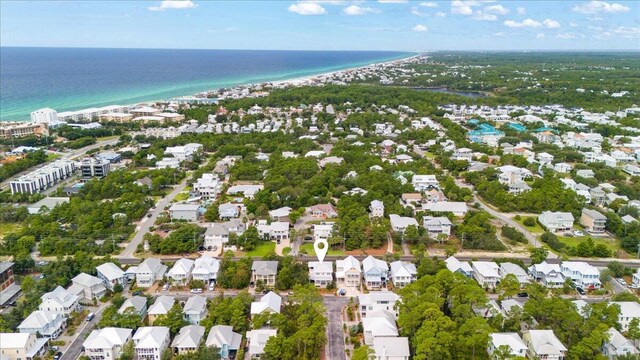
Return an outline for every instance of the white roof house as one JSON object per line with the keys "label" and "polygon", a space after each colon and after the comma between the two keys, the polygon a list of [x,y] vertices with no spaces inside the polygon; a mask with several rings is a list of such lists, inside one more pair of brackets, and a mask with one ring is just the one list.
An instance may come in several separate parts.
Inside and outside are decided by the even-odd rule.
{"label": "white roof house", "polygon": [[156,281],[162,279],[167,270],[167,266],[162,264],[160,260],[156,258],[147,258],[137,267],[136,272],[136,284],[140,287],[148,288]]}
{"label": "white roof house", "polygon": [[249,346],[248,352],[251,357],[255,357],[260,355],[264,352],[264,348],[269,338],[273,337],[277,335],[277,329],[262,329],[252,330],[247,332],[246,335]]}
{"label": "white roof house", "polygon": [[562,287],[565,281],[565,277],[562,273],[560,265],[556,264],[550,264],[545,261],[539,264],[535,264],[529,267],[528,270],[531,275],[535,280],[539,281],[547,287],[552,288]]}
{"label": "white roof house", "polygon": [[415,190],[419,192],[426,190],[433,187],[438,187],[439,183],[435,175],[417,175],[417,174],[412,177],[412,184]]}
{"label": "white roof house", "polygon": [[263,296],[260,301],[251,303],[251,315],[260,314],[265,312],[280,313],[281,310],[282,298],[277,294],[272,291]]}
{"label": "white roof house", "polygon": [[4,360],[19,360],[17,359],[32,360],[33,358],[43,356],[48,347],[46,346],[49,341],[49,338],[38,338],[34,333],[0,333],[0,357]]}
{"label": "white roof house", "polygon": [[474,272],[473,269],[469,263],[465,261],[460,261],[453,256],[451,256],[445,260],[446,267],[452,272],[458,272],[468,277],[472,277]]}
{"label": "white roof house", "polygon": [[368,288],[379,288],[383,286],[386,282],[388,278],[388,274],[389,268],[386,262],[382,260],[374,258],[374,257],[370,255],[362,261],[363,273],[365,284]]}
{"label": "white roof house", "polygon": [[108,327],[101,329],[92,331],[83,343],[83,346],[86,356],[93,358],[101,356],[105,359],[118,359],[121,353],[123,346],[131,339],[132,329]]}
{"label": "white roof house", "polygon": [[113,263],[109,262],[100,265],[96,267],[97,273],[97,277],[101,279],[105,284],[106,287],[113,291],[113,287],[117,284],[124,286],[126,283],[126,279],[125,272],[119,267]]}
{"label": "white roof house", "polygon": [[365,344],[371,346],[375,337],[393,337],[398,336],[398,330],[395,319],[394,314],[384,310],[377,310],[368,314],[368,317],[362,320]]}
{"label": "white roof house", "polygon": [[614,359],[619,356],[626,355],[636,355],[640,354],[637,348],[615,328],[611,327],[607,332],[609,340],[605,342],[602,348],[602,353],[610,359]]}
{"label": "white roof house", "polygon": [[479,261],[475,261],[471,263],[473,269],[474,277],[482,287],[491,288],[495,288],[498,282],[501,278],[499,271],[499,266],[495,262]]}
{"label": "white roof house", "polygon": [[71,312],[79,310],[78,296],[70,292],[59,286],[57,286],[53,291],[44,294],[41,298],[42,301],[38,308],[42,311],[57,313],[68,319]]}
{"label": "white roof house", "polygon": [[362,319],[366,318],[368,314],[380,310],[384,310],[393,314],[397,318],[397,310],[394,308],[396,303],[401,298],[396,293],[389,291],[371,291],[367,294],[362,294],[358,296],[359,306]]}
{"label": "white roof house", "polygon": [[171,342],[171,347],[176,353],[181,354],[195,351],[199,348],[205,333],[205,327],[197,325],[189,325],[181,328],[179,332],[175,337],[172,343]]}
{"label": "white roof house", "polygon": [[220,354],[223,359],[228,359],[230,354],[235,354],[241,346],[242,336],[241,334],[234,332],[232,326],[222,325],[218,325],[211,328],[205,343],[207,347],[214,346],[220,348]]}
{"label": "white roof house", "polygon": [[172,296],[163,295],[158,297],[154,303],[150,306],[148,310],[149,322],[151,325],[156,320],[158,316],[167,314],[173,306],[175,302],[175,298]]}
{"label": "white roof house", "polygon": [[195,325],[199,324],[201,320],[205,318],[208,310],[207,307],[207,300],[205,297],[198,295],[189,297],[184,306],[183,311],[185,317],[189,323]]}
{"label": "white roof house", "polygon": [[185,258],[182,258],[175,262],[174,266],[168,271],[167,276],[171,279],[174,284],[182,285],[186,285],[190,281],[193,268],[194,268],[194,260],[189,259]]}
{"label": "white roof house", "polygon": [[518,265],[508,262],[500,263],[499,272],[500,275],[503,279],[506,275],[510,274],[514,275],[518,280],[522,286],[530,282],[529,276],[525,270]]}
{"label": "white roof house", "polygon": [[557,360],[561,360],[566,353],[567,349],[555,335],[552,330],[530,330],[523,333],[523,339],[528,349],[528,358],[541,358]]}
{"label": "white roof house", "polygon": [[409,360],[410,356],[409,342],[407,337],[379,337],[374,339],[373,346],[375,360]]}
{"label": "white roof house", "polygon": [[443,214],[448,213],[452,213],[454,216],[461,217],[465,216],[468,211],[467,203],[463,202],[458,202],[440,201],[438,202],[432,202],[426,203],[422,205],[423,210],[438,214],[439,213]]}
{"label": "white roof house", "polygon": [[94,299],[98,299],[105,295],[107,290],[102,280],[97,277],[89,275],[85,273],[81,273],[72,279],[72,285],[68,289],[68,291],[75,294],[79,296],[80,300],[92,301]]}
{"label": "white roof house", "polygon": [[399,261],[395,261],[390,264],[391,274],[391,279],[394,285],[394,287],[401,288],[415,281],[417,277],[417,270],[415,264],[408,262]]}
{"label": "white roof house", "polygon": [[343,260],[336,260],[336,281],[345,285],[349,287],[357,287],[360,285],[362,272],[360,262],[354,257],[350,255]]}
{"label": "white roof house", "polygon": [[548,231],[553,232],[558,232],[571,230],[575,219],[570,212],[557,212],[545,211],[538,216],[538,220]]}
{"label": "white roof house", "polygon": [[315,286],[320,287],[325,287],[333,281],[333,263],[328,261],[318,262],[320,261],[312,261],[308,263],[309,277],[310,281],[314,283]]}
{"label": "white roof house", "polygon": [[54,339],[61,333],[64,325],[64,318],[59,313],[52,313],[44,311],[36,310],[24,319],[18,327],[18,331],[22,333],[38,333],[43,337]]}
{"label": "white roof house", "polygon": [[565,261],[561,263],[561,271],[565,278],[571,278],[576,285],[585,288],[600,288],[601,284],[600,279],[600,273],[597,268],[585,262],[575,261]]}
{"label": "white roof house", "polygon": [[515,357],[519,356],[523,358],[526,356],[527,349],[526,345],[520,336],[516,333],[493,333],[489,334],[490,339],[487,351],[491,355],[498,349],[505,346],[509,348],[509,354]]}
{"label": "white roof house", "polygon": [[610,302],[610,304],[617,304],[620,308],[620,313],[618,321],[620,325],[623,332],[628,330],[630,322],[635,318],[640,319],[640,304],[636,302],[625,301],[627,302]]}
{"label": "white roof house", "polygon": [[147,298],[142,296],[137,295],[126,299],[118,310],[118,314],[122,314],[129,309],[133,309],[133,311],[138,314],[143,318],[144,318],[147,312]]}
{"label": "white roof house", "polygon": [[133,337],[135,352],[139,359],[160,359],[164,350],[168,348],[170,340],[170,331],[168,327],[152,326],[147,327],[139,327]]}
{"label": "white roof house", "polygon": [[390,214],[389,216],[391,224],[392,229],[396,232],[403,232],[410,226],[415,226],[417,229],[419,225],[415,218],[409,217],[403,217],[396,214]]}
{"label": "white roof house", "polygon": [[207,255],[203,255],[203,256],[195,260],[194,265],[192,272],[192,278],[196,280],[200,280],[206,283],[216,280],[220,267],[220,260],[211,257]]}

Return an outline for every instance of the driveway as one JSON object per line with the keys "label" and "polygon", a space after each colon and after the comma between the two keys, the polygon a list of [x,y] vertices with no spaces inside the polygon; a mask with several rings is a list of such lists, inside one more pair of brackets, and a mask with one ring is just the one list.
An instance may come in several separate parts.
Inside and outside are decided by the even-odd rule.
{"label": "driveway", "polygon": [[340,297],[328,296],[323,298],[323,302],[327,309],[327,317],[328,321],[327,332],[327,344],[325,350],[325,358],[333,360],[346,360],[344,337],[343,331],[342,310],[349,302],[349,297]]}
{"label": "driveway", "polygon": [[150,229],[154,224],[158,216],[163,212],[165,207],[168,206],[175,197],[186,188],[189,175],[179,184],[176,185],[172,191],[166,196],[157,202],[155,209],[150,211],[151,217],[144,217],[141,221],[137,228],[134,236],[130,242],[117,258],[135,258],[134,254],[138,246],[142,241],[145,234],[149,232]]}
{"label": "driveway", "polygon": [[110,305],[110,302],[103,304],[98,309],[94,311],[95,317],[90,321],[84,321],[82,329],[77,332],[74,338],[71,343],[63,353],[61,360],[73,360],[78,359],[83,350],[82,344],[88,335],[94,328],[98,323],[102,316],[102,312],[106,307]]}

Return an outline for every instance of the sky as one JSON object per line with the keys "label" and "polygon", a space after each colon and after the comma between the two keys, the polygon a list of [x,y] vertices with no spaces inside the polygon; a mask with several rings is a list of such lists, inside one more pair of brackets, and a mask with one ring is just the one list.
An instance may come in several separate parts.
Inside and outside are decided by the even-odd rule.
{"label": "sky", "polygon": [[395,0],[361,1],[334,0],[268,1],[202,1],[198,0],[148,1],[4,1],[0,2],[0,46],[137,48],[320,50],[377,50],[400,51],[463,50],[640,50],[640,1],[417,1]]}

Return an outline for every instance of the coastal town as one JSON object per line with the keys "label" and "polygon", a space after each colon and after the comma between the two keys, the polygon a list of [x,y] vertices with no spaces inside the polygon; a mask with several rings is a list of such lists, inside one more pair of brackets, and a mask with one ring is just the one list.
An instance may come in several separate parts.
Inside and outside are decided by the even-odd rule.
{"label": "coastal town", "polygon": [[[60,112],[46,107],[32,112],[30,122],[0,122],[0,355],[1,360],[208,359],[558,359],[639,359],[640,337],[640,84],[637,77],[615,86],[571,62],[559,57],[525,73],[514,65],[462,54],[427,54],[292,80],[239,86],[157,101]],[[609,72],[639,71],[638,64],[611,56]],[[327,256],[319,260],[313,248],[318,240],[328,244]]]}

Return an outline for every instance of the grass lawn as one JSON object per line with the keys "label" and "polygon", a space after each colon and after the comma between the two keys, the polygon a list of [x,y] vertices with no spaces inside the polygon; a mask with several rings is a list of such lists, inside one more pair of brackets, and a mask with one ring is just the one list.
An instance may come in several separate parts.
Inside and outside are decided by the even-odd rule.
{"label": "grass lawn", "polygon": [[52,161],[61,157],[61,155],[60,154],[52,153],[48,153],[47,156],[47,161]]}
{"label": "grass lawn", "polygon": [[[313,243],[303,243],[300,247],[299,252],[300,250],[300,253],[304,252],[309,255],[311,255],[315,254],[315,249],[314,251]],[[344,255],[344,251],[337,249],[331,249],[331,247],[328,251],[327,255],[334,256],[340,256]]]}
{"label": "grass lawn", "polygon": [[189,199],[189,192],[179,192],[174,199],[174,202],[180,202],[185,201]]}
{"label": "grass lawn", "polygon": [[262,257],[270,254],[275,253],[275,243],[273,242],[265,242],[267,241],[263,242],[258,243],[258,244],[254,250],[248,252],[244,252],[244,255],[250,257]]}
{"label": "grass lawn", "polygon": [[[619,240],[608,238],[610,239],[594,238],[592,237],[594,244],[603,244],[613,252],[615,253],[616,251],[621,250]],[[586,237],[570,237],[558,236],[558,240],[564,244],[568,246],[576,246],[583,241],[586,241]]]}
{"label": "grass lawn", "polygon": [[514,219],[514,221],[515,221],[521,224],[524,228],[533,233],[544,233],[544,229],[536,222],[534,226],[530,227],[523,224],[523,222],[526,217],[523,217],[519,220]]}
{"label": "grass lawn", "polygon": [[97,141],[104,141],[108,140],[117,139],[121,136],[118,135],[114,135],[112,136],[97,137],[96,140]]}
{"label": "grass lawn", "polygon": [[0,222],[0,240],[4,238],[5,235],[20,230],[22,226],[22,224],[18,223],[10,223]]}

